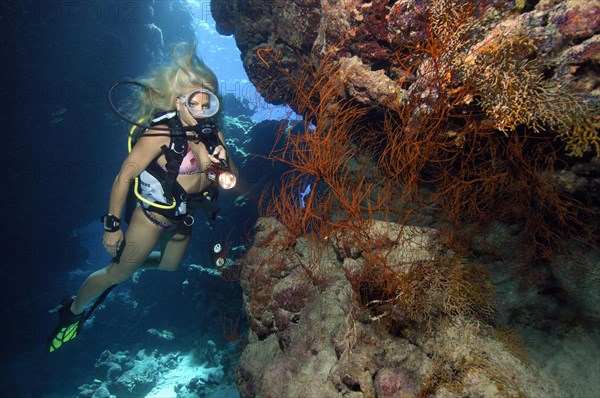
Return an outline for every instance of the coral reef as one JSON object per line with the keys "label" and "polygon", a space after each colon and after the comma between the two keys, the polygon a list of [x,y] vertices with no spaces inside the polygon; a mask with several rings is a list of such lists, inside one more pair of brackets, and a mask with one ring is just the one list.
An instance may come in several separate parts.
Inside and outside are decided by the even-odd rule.
{"label": "coral reef", "polygon": [[[539,315],[522,306],[509,317],[503,302],[499,316],[494,288],[506,274],[544,296],[572,298],[566,289],[577,270],[562,268],[557,256],[595,247],[598,234],[597,160],[600,151],[598,100],[598,6],[576,0],[527,2],[441,0],[431,1],[300,1],[262,3],[212,0],[214,15],[224,30],[235,34],[251,79],[269,101],[287,104],[304,119],[298,126],[282,125],[271,153],[265,157],[287,167],[283,178],[263,194],[253,245],[241,262],[240,276],[251,332],[238,369],[238,385],[243,396],[476,396],[564,396],[551,377],[529,363],[510,333],[499,333],[490,324],[505,328],[520,316],[532,325]],[[546,312],[559,307],[530,300]],[[296,16],[294,29],[283,31],[292,14]],[[508,271],[499,271],[499,264],[510,264]],[[308,29],[306,22],[317,23],[318,29]]]}
{"label": "coral reef", "polygon": [[[128,351],[113,353],[107,350],[102,353],[96,364],[96,369],[106,369],[106,376],[95,379],[92,383],[79,386],[79,398],[103,396],[107,397],[122,396],[165,396],[190,397],[213,393],[224,380],[223,367],[211,359],[203,364],[196,362],[193,355],[176,352],[162,355],[157,351],[148,354],[142,349],[134,355]],[[216,353],[217,361],[225,353]]]}
{"label": "coral reef", "polygon": [[[104,350],[98,352],[95,368],[85,374],[86,384],[80,386],[78,397],[121,396],[175,397],[186,398],[224,394],[230,396],[235,395],[235,365],[239,357],[247,321],[239,315],[242,310],[241,292],[239,286],[225,280],[221,274],[212,268],[205,268],[199,265],[192,265],[166,279],[160,273],[140,271],[131,289],[108,297],[115,324],[108,326],[97,320],[93,328],[101,330],[105,327],[115,334],[104,333],[101,339],[91,339],[84,334],[82,343],[88,347],[88,355],[100,346]],[[99,319],[105,319],[100,308],[94,315]],[[237,318],[236,324],[229,324],[228,320]],[[162,288],[162,294],[156,295],[157,290]],[[182,299],[187,305],[179,306]],[[127,315],[132,316],[125,321]]]}
{"label": "coral reef", "polygon": [[[343,77],[348,93],[359,101],[377,106],[404,89],[419,91],[423,87],[419,79],[407,72],[405,63],[395,57],[399,53],[405,54],[435,40],[444,44],[446,70],[453,86],[469,85],[468,76],[473,75],[480,80],[472,86],[474,96],[481,96],[481,105],[499,128],[509,128],[524,122],[551,128],[566,144],[571,154],[579,156],[588,150],[599,151],[597,112],[590,119],[585,112],[598,108],[598,33],[600,26],[597,3],[582,0],[546,1],[517,4],[511,2],[491,0],[479,3],[457,0],[440,0],[432,2],[406,0],[390,2],[332,1],[297,0],[288,2],[272,0],[267,7],[262,1],[248,1],[212,0],[211,5],[218,28],[225,34],[234,34],[250,78],[264,97],[271,101],[289,103],[284,94],[295,85],[286,71],[294,71],[310,53],[318,64],[333,52],[335,60],[349,64],[353,71]],[[426,77],[432,61],[416,55],[411,61],[410,67]],[[555,115],[563,110],[568,111],[563,120],[558,120]],[[495,98],[493,94],[501,94],[505,91],[505,97]],[[273,67],[278,62],[283,68]]]}
{"label": "coral reef", "polygon": [[[469,289],[440,291],[427,298],[428,303],[420,306],[423,311],[420,318],[399,308],[402,298],[395,302],[384,303],[385,294],[369,291],[371,303],[379,293],[378,305],[356,305],[352,297],[360,294],[351,280],[370,268],[367,253],[349,248],[353,239],[345,234],[334,236],[323,248],[303,237],[291,242],[285,227],[272,218],[258,220],[256,239],[245,261],[244,295],[252,326],[249,341],[238,365],[237,376],[239,389],[243,397],[262,396],[377,397],[434,395],[442,397],[475,396],[536,396],[561,397],[565,394],[551,377],[520,359],[497,336],[493,329],[476,318],[489,316],[488,304],[464,295],[472,294]],[[402,235],[403,239],[388,240],[380,249],[395,253],[387,260],[401,269],[446,255],[435,242],[433,230],[416,228],[405,230],[396,224],[379,222],[366,229],[374,240]],[[396,312],[395,318],[405,324],[401,333],[389,334],[389,326],[381,314],[385,311]],[[439,280],[435,269],[421,275],[426,282],[419,287],[427,290],[427,282]],[[302,293],[285,295],[286,299],[282,301],[279,292],[304,286]],[[459,316],[456,311],[453,300],[459,300]],[[432,294],[439,288],[432,286]]]}
{"label": "coral reef", "polygon": [[153,328],[147,330],[147,332],[152,335],[154,335],[161,339],[163,339],[169,341],[174,339],[175,338],[174,334],[170,331],[166,330],[159,331]]}

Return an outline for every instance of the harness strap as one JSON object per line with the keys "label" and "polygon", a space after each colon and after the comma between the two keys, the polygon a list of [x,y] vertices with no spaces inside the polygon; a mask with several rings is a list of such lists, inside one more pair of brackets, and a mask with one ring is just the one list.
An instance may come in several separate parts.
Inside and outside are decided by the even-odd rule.
{"label": "harness strap", "polygon": [[[166,169],[167,175],[165,176],[163,188],[165,197],[169,200],[173,199],[174,185],[179,173],[180,166],[187,152],[188,146],[184,131],[179,130],[171,131],[171,139],[169,147],[162,145],[161,150],[166,159]],[[171,128],[181,128],[182,125],[177,116],[167,119],[167,125]],[[177,201],[183,198],[176,198]]]}

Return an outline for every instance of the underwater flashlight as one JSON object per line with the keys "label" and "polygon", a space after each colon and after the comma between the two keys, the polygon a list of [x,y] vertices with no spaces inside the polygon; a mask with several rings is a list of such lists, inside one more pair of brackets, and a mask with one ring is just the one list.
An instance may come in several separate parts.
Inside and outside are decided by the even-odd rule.
{"label": "underwater flashlight", "polygon": [[229,189],[233,188],[236,184],[236,178],[234,174],[228,171],[226,171],[219,174],[218,181],[219,185],[224,189]]}
{"label": "underwater flashlight", "polygon": [[225,160],[220,160],[220,163],[212,165],[206,172],[207,177],[212,181],[217,182],[221,188],[225,189],[229,189],[233,188],[236,184],[237,180],[236,176],[231,172],[227,163]]}

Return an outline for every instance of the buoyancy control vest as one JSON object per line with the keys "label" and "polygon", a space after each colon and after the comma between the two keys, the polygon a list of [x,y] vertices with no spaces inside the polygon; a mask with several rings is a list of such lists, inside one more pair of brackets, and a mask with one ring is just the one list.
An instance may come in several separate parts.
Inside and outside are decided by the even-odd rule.
{"label": "buoyancy control vest", "polygon": [[[165,124],[170,128],[170,144],[161,146],[161,155],[165,155],[166,161],[165,168],[161,167],[157,161],[160,155],[152,161],[149,165],[136,179],[134,185],[134,192],[140,204],[145,208],[171,219],[176,219],[187,214],[188,201],[191,197],[177,181],[181,164],[188,151],[188,141],[185,131],[179,130],[182,126],[181,122],[176,112],[172,111],[158,115],[151,121],[150,126]],[[196,200],[213,202],[212,206],[208,206],[216,209],[214,202],[218,195],[218,186],[212,182],[201,195],[191,195]],[[135,125],[130,132],[129,152],[139,137],[134,137]],[[216,135],[216,127],[214,135]]]}

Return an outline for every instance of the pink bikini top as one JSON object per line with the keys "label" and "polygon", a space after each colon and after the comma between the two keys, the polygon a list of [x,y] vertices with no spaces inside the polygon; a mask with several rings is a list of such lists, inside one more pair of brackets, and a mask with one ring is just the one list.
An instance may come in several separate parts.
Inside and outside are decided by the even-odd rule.
{"label": "pink bikini top", "polygon": [[[179,175],[191,175],[195,174],[200,173],[199,163],[192,152],[191,153],[191,148],[188,147],[187,152],[181,163],[179,170]],[[163,169],[167,170],[163,165]]]}

